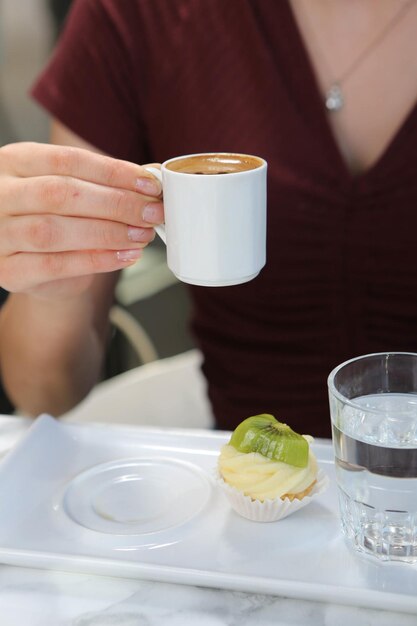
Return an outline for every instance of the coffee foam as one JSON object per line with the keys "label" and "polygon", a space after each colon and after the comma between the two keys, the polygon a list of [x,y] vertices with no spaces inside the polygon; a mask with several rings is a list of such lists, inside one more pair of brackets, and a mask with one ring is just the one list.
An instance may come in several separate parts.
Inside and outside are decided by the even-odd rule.
{"label": "coffee foam", "polygon": [[263,164],[262,159],[254,156],[230,153],[207,153],[209,154],[194,155],[187,157],[181,157],[172,161],[167,164],[167,169],[180,173],[199,174],[207,175],[237,173],[260,168]]}

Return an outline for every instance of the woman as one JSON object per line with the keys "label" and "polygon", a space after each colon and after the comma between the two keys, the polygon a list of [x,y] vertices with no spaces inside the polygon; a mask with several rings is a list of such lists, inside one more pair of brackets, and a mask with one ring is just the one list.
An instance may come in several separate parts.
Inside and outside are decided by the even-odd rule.
{"label": "woman", "polygon": [[[40,146],[9,147],[1,160],[10,182],[10,164],[16,159],[12,191],[2,193],[0,209],[15,229],[6,238],[0,270],[4,285],[16,292],[3,308],[0,332],[2,373],[13,401],[35,414],[42,409],[58,414],[79,400],[97,379],[103,358],[110,306],[119,268],[138,254],[132,236],[139,238],[141,247],[153,238],[152,224],[163,219],[158,189],[136,188],[132,181],[147,175],[132,163],[160,162],[174,155],[221,150],[259,154],[269,161],[268,264],[256,280],[241,286],[218,289],[189,287],[194,304],[193,331],[205,357],[203,369],[209,383],[209,393],[219,428],[231,428],[250,413],[270,412],[299,430],[318,436],[329,436],[326,377],[335,364],[358,354],[386,350],[416,351],[417,298],[412,296],[417,285],[417,267],[413,252],[417,199],[415,176],[417,161],[417,8],[415,0],[316,0],[227,0],[131,0],[77,0],[54,56],[34,89],[34,96],[53,116],[52,142],[100,151],[127,162],[110,172],[101,170],[103,156],[76,152],[45,153]],[[24,221],[30,214],[35,234],[28,244]],[[120,196],[121,213],[114,210]],[[145,204],[152,215],[144,219]]]}

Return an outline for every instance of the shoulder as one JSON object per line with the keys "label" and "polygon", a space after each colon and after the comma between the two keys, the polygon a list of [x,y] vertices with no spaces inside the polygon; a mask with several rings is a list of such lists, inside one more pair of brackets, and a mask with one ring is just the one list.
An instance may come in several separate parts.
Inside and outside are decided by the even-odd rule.
{"label": "shoulder", "polygon": [[[164,23],[167,19],[176,21],[191,18],[197,19],[208,9],[225,6],[225,0],[74,0],[71,12],[76,14],[83,15],[88,14],[95,17],[106,16],[112,20],[120,20],[127,21],[134,24],[137,19],[141,20],[156,19],[160,22]],[[238,4],[242,0],[227,0],[233,4]]]}
{"label": "shoulder", "polygon": [[114,25],[123,25],[133,29],[148,26],[152,27],[154,36],[159,36],[161,32],[175,27],[180,24],[204,24],[207,29],[211,28],[216,25],[211,21],[207,23],[207,17],[226,15],[232,11],[237,19],[251,4],[251,0],[74,0],[71,13],[80,20],[80,24],[84,19],[105,20]]}
{"label": "shoulder", "polygon": [[[64,39],[79,39],[83,37],[96,40],[105,37],[109,34],[119,36],[121,45],[125,43],[131,45],[132,40],[136,40],[136,46],[140,45],[138,40],[143,37],[150,40],[154,46],[157,41],[163,46],[164,38],[172,36],[182,24],[201,23],[208,8],[212,9],[223,4],[226,0],[74,0],[64,30]],[[233,3],[240,0],[227,0]]]}

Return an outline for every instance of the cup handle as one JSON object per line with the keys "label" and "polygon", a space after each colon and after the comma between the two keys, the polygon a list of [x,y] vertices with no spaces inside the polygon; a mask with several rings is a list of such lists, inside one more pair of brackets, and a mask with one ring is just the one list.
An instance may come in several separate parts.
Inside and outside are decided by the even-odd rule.
{"label": "cup handle", "polygon": [[[154,228],[156,232],[164,243],[166,246],[166,233],[165,226],[166,225],[163,224],[159,225],[155,225]],[[158,179],[162,186],[162,174],[161,170],[153,167],[146,167],[144,168],[148,171]]]}

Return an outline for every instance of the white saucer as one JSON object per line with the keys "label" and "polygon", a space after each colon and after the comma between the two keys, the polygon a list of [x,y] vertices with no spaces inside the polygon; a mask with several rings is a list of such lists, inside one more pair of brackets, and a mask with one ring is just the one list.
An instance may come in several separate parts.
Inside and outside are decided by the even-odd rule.
{"label": "white saucer", "polygon": [[200,468],[192,464],[169,458],[139,458],[137,459],[126,459],[98,465],[82,473],[71,481],[63,496],[63,509],[72,520],[89,529],[105,533],[128,535],[137,535],[162,532],[181,525],[193,518],[203,509],[209,498],[211,486]]}

